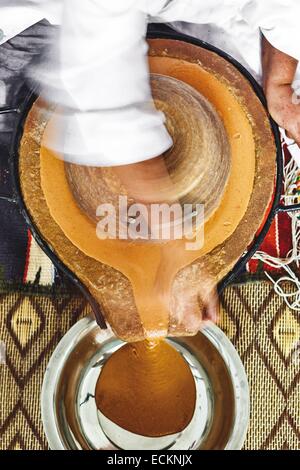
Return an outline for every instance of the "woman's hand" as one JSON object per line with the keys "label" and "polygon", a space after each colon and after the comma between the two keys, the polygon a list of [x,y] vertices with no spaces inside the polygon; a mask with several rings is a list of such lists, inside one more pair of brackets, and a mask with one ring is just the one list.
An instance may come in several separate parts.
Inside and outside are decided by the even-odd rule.
{"label": "woman's hand", "polygon": [[[181,336],[194,335],[208,322],[218,323],[219,317],[219,301],[216,280],[213,275],[208,272],[204,264],[197,262],[191,267],[180,270],[177,274],[172,284],[170,293],[165,297],[170,311],[169,333],[173,336]],[[161,287],[161,281],[157,286],[158,295],[161,297],[163,293]]]}
{"label": "woman's hand", "polygon": [[281,127],[286,130],[288,136],[293,139],[300,145],[300,105],[295,98],[295,93],[292,87],[298,63],[297,60],[280,51],[275,48],[263,37],[262,59],[263,69],[263,84],[267,100],[269,111],[272,117],[277,123]]}
{"label": "woman's hand", "polygon": [[269,111],[272,117],[277,123],[281,127],[286,130],[287,136],[295,140],[298,145],[300,145],[300,105],[295,103],[294,96],[294,92],[290,84],[284,85],[271,86],[268,90],[267,97]]}

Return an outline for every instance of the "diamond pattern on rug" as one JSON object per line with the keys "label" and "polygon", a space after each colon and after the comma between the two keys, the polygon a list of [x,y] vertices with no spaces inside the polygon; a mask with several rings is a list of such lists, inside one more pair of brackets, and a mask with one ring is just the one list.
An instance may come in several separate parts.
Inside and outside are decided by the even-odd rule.
{"label": "diamond pattern on rug", "polygon": [[40,331],[44,325],[44,318],[39,313],[39,309],[36,309],[32,303],[30,298],[25,297],[19,301],[21,302],[16,303],[8,316],[8,327],[12,337],[16,345],[21,352],[25,351],[29,344],[32,343],[33,338],[39,335]]}

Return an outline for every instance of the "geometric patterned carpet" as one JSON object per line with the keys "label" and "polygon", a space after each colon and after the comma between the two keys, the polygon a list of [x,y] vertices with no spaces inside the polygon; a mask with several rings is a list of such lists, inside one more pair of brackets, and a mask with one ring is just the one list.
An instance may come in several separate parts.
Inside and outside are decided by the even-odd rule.
{"label": "geometric patterned carpet", "polygon": [[[232,286],[228,287],[222,296],[222,312],[220,325],[236,347],[246,368],[251,392],[251,414],[250,425],[244,449],[289,449],[300,450],[300,314],[290,311],[279,297],[275,295],[271,285],[265,282]],[[31,450],[48,448],[42,428],[39,399],[43,376],[47,363],[57,343],[69,328],[80,318],[90,313],[90,306],[79,296],[62,295],[59,299],[51,295],[29,295],[18,293],[8,293],[0,295],[0,358],[0,449],[22,449]],[[6,350],[6,360],[4,361],[4,345]]]}
{"label": "geometric patterned carpet", "polygon": [[228,287],[222,298],[222,313],[221,327],[234,344],[239,353],[247,373],[251,397],[250,401],[251,405],[250,426],[245,445],[246,449],[259,449],[280,450],[287,449],[300,450],[300,317],[299,312],[294,312],[288,308],[281,298],[275,294],[271,285],[264,282]]}

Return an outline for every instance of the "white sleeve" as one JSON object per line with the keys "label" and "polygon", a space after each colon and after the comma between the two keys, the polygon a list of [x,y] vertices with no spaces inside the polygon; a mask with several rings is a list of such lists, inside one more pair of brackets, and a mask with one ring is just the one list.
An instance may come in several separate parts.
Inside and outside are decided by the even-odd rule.
{"label": "white sleeve", "polygon": [[43,14],[38,9],[29,7],[24,5],[9,4],[5,2],[7,4],[1,4],[0,9],[0,45],[4,43],[20,33],[29,27],[38,22],[44,18]]}
{"label": "white sleeve", "polygon": [[0,0],[0,45],[4,43],[36,23],[45,18],[52,24],[59,24],[60,20],[61,8],[63,0]]}
{"label": "white sleeve", "polygon": [[173,22],[178,21],[201,24],[216,23],[222,23],[235,14],[248,0],[165,0],[142,0],[144,4],[144,7],[155,20],[165,22]]}
{"label": "white sleeve", "polygon": [[243,18],[254,28],[260,28],[263,34],[274,47],[291,56],[300,61],[300,28],[299,24],[300,12],[300,4],[299,0],[274,0],[264,1],[258,0],[247,3],[243,10]]}
{"label": "white sleeve", "polygon": [[208,0],[205,2],[201,0],[146,0],[149,11],[152,7],[153,15],[155,15],[160,5],[160,10],[157,16],[158,20],[171,22],[175,21],[179,21],[202,24],[214,23],[222,26],[230,18],[238,21],[242,19],[255,31],[260,29],[265,36],[273,46],[285,53],[299,60],[300,60],[300,0]]}
{"label": "white sleeve", "polygon": [[165,118],[163,114],[155,109],[151,96],[145,35],[147,26],[147,15],[135,6],[136,0],[115,0],[111,2],[104,0],[65,0],[61,34],[60,50],[61,58],[59,72],[63,89],[60,95],[60,104],[68,109],[68,113],[58,113],[53,121],[55,128],[50,126],[45,138],[45,145],[61,154],[65,160],[79,164],[95,166],[109,166],[133,163],[155,157],[163,153],[172,145],[172,141],[164,125]]}

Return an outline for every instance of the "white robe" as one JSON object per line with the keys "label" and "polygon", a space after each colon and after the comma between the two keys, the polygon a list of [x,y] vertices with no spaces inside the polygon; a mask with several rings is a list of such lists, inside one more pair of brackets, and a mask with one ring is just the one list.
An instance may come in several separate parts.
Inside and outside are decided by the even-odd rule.
{"label": "white robe", "polygon": [[145,38],[147,22],[154,21],[173,23],[175,28],[206,41],[224,50],[241,62],[259,79],[261,75],[260,38],[261,31],[274,47],[300,60],[300,30],[298,23],[300,16],[300,0],[114,0],[110,2],[106,0],[0,0],[0,44],[41,19],[46,18],[52,23],[61,25],[61,34],[59,43],[60,67],[43,77],[43,81],[56,86],[56,96],[61,104],[72,108],[72,114],[57,116],[57,125],[61,131],[55,138],[49,136],[46,145],[63,154],[65,159],[76,163],[99,166],[106,166],[133,163],[157,156],[171,146],[171,140],[165,128],[163,114],[156,111],[151,102],[151,92],[148,78],[147,49]]}

